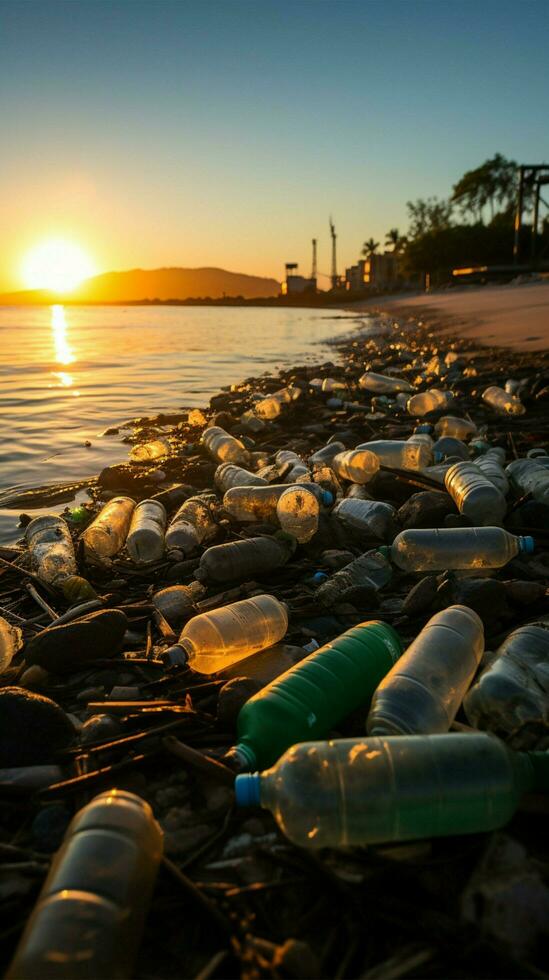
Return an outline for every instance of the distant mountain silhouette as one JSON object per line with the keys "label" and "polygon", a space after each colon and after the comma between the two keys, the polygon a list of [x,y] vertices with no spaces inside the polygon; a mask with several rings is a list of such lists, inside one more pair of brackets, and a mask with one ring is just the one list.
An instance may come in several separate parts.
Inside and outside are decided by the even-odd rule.
{"label": "distant mountain silhouette", "polygon": [[62,296],[45,290],[31,290],[0,294],[0,305],[36,304],[62,302],[135,302],[143,300],[182,300],[190,298],[207,298],[218,299],[224,296],[233,297],[240,296],[247,299],[276,296],[279,291],[279,284],[276,280],[231,272],[216,268],[204,268],[190,269],[177,267],[152,270],[137,269],[120,272],[109,272],[88,279],[71,293]]}

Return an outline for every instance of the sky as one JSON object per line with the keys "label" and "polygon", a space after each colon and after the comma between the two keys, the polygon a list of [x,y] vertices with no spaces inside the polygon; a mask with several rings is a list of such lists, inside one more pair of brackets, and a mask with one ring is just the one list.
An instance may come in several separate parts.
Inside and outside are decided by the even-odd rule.
{"label": "sky", "polygon": [[549,30],[548,0],[291,0],[2,0],[0,7],[0,290],[23,288],[21,265],[29,249],[46,239],[60,236],[80,245],[98,270],[206,265],[282,279],[285,261],[299,262],[302,274],[310,274],[312,236],[318,239],[320,273],[330,273],[329,215],[337,226],[339,271],[357,260],[363,241],[371,236],[382,243],[389,228],[407,229],[406,201],[430,195],[447,196],[460,175],[496,152],[525,163],[549,162],[547,37]]}

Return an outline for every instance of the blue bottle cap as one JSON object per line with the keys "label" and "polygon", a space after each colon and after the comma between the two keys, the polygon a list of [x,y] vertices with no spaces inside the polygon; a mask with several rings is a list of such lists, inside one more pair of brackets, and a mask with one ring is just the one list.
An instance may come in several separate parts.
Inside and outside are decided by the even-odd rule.
{"label": "blue bottle cap", "polygon": [[236,804],[241,807],[260,806],[260,773],[254,773],[252,774],[241,774],[236,776],[234,787]]}
{"label": "blue bottle cap", "polygon": [[519,536],[519,542],[520,552],[526,554],[531,554],[534,552],[535,544],[534,538],[530,536]]}
{"label": "blue bottle cap", "polygon": [[325,572],[319,571],[313,574],[312,581],[316,584],[320,584],[327,580],[329,576]]}
{"label": "blue bottle cap", "polygon": [[322,496],[322,501],[325,506],[330,506],[333,504],[334,498],[333,494],[329,491],[324,490]]}

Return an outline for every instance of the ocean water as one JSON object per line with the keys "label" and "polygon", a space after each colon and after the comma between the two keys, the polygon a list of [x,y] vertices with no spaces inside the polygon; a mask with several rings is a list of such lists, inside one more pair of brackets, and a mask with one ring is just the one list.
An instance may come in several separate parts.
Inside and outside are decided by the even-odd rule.
{"label": "ocean water", "polygon": [[[127,460],[129,447],[117,437],[100,435],[106,428],[118,425],[132,417],[207,405],[210,397],[223,386],[299,363],[314,363],[336,358],[327,340],[347,335],[365,319],[343,311],[308,309],[182,307],[58,307],[0,308],[0,334],[2,354],[0,369],[0,403],[2,415],[2,435],[0,445],[0,542],[9,543],[21,537],[17,516],[23,507],[7,508],[4,503],[14,490],[77,480],[95,475],[106,465]],[[47,511],[62,511],[64,503]]]}

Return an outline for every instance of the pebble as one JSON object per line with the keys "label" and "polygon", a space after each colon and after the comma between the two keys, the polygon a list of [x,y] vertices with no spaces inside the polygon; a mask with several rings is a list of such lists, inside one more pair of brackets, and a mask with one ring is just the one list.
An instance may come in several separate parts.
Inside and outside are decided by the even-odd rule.
{"label": "pebble", "polygon": [[75,735],[74,728],[66,714],[56,703],[48,698],[19,687],[7,687],[0,690],[0,767],[14,767],[36,765],[55,761],[55,754],[70,745]]}
{"label": "pebble", "polygon": [[414,528],[438,528],[443,524],[448,515],[457,515],[455,505],[448,494],[434,491],[423,491],[414,494],[401,506],[397,513],[397,519],[403,529]]}

